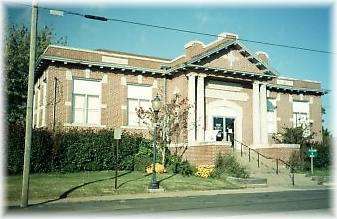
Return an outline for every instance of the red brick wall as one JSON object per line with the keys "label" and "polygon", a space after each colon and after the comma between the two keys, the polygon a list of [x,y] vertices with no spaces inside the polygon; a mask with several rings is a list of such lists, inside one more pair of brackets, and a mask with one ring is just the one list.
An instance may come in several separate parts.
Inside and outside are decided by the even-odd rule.
{"label": "red brick wall", "polygon": [[185,151],[185,146],[179,147],[170,147],[169,149],[173,154],[177,153],[178,156],[183,154],[182,158],[187,160],[192,164],[197,166],[200,165],[209,165],[214,164],[216,157],[219,153],[223,154],[228,154],[232,153],[233,149],[229,147],[225,146],[212,145],[208,145],[206,146],[188,146]]}
{"label": "red brick wall", "polygon": [[255,149],[258,151],[262,154],[266,156],[272,157],[273,158],[277,158],[287,162],[289,159],[292,153],[299,150],[300,149],[292,148],[263,148],[259,149]]}

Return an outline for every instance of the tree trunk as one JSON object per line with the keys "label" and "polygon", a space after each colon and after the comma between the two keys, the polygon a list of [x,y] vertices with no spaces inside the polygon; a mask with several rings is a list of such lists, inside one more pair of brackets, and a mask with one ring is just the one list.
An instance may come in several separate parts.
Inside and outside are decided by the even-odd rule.
{"label": "tree trunk", "polygon": [[162,163],[165,168],[165,156],[166,152],[165,154],[166,150],[166,148],[167,147],[163,146],[162,151]]}

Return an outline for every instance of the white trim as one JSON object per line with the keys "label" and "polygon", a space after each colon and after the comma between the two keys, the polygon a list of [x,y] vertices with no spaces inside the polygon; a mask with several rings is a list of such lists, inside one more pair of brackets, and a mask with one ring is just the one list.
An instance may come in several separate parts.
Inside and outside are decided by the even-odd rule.
{"label": "white trim", "polygon": [[203,42],[196,40],[192,40],[194,41],[190,41],[184,45],[185,50],[186,49],[194,45],[194,44],[198,44],[202,46],[204,48],[205,48],[205,44]]}
{"label": "white trim", "polygon": [[309,100],[309,104],[313,104],[313,97],[310,97]]}
{"label": "white trim", "polygon": [[302,81],[309,82],[321,84],[321,82],[320,81],[310,80],[305,80],[299,79],[288,77],[283,76],[279,76],[276,78],[285,79],[291,80]]}
{"label": "white trim", "polygon": [[101,81],[102,84],[107,84],[108,82],[108,75],[106,74],[104,74]]}
{"label": "white trim", "polygon": [[228,91],[222,90],[210,89],[206,89],[205,92],[205,96],[209,98],[227,99],[230,100],[244,101],[245,102],[249,100],[249,95],[243,92]]}
{"label": "white trim", "polygon": [[262,54],[266,56],[267,57],[267,61],[270,59],[268,53],[267,53],[263,51],[258,51],[254,54],[257,56],[260,54]]}
{"label": "white trim", "polygon": [[135,55],[125,55],[112,52],[94,51],[95,50],[83,49],[77,48],[64,46],[54,45],[49,45],[45,51],[46,52],[48,48],[52,47],[57,48],[72,50],[74,50],[82,52],[87,52],[99,54],[104,55],[109,55],[127,58],[131,58],[150,61],[154,61],[168,63],[171,61],[160,59],[152,58],[148,58]]}
{"label": "white trim", "polygon": [[[217,100],[210,102],[206,105],[206,109],[207,123],[206,131],[214,130],[213,129],[213,117],[221,117],[234,118],[234,134],[234,138],[242,142],[243,129],[242,125],[243,115],[243,111],[241,106],[236,103],[232,101],[224,100]],[[235,148],[239,147],[238,146],[236,142],[235,144]]]}
{"label": "white trim", "polygon": [[145,130],[149,129],[145,126],[131,126],[127,125],[125,126],[121,126],[121,128],[128,129],[134,129]]}
{"label": "white trim", "polygon": [[152,88],[155,89],[159,88],[158,87],[158,82],[156,78],[153,82]]}
{"label": "white trim", "polygon": [[300,145],[298,144],[268,144],[270,145],[265,145],[262,147],[261,148],[261,149],[266,148],[286,148],[295,149],[299,149],[300,147]]}
{"label": "white trim", "polygon": [[64,123],[64,126],[73,127],[78,127],[93,128],[104,128],[107,126],[105,125],[100,125],[96,124],[98,125],[91,124],[87,124],[71,123]]}
{"label": "white trim", "polygon": [[70,70],[66,70],[66,80],[73,80],[72,77],[72,72]]}
{"label": "white trim", "polygon": [[181,55],[171,60],[170,63],[171,63],[187,56],[184,54],[182,55]]}
{"label": "white trim", "polygon": [[86,70],[85,68],[85,78],[88,78],[86,79],[90,78],[91,71],[88,67]]}
{"label": "white trim", "polygon": [[142,75],[138,75],[137,78],[138,83],[141,84],[142,84],[143,80],[143,76]]}
{"label": "white trim", "polygon": [[121,78],[121,85],[126,86],[127,84],[126,78],[127,77],[123,76]]}

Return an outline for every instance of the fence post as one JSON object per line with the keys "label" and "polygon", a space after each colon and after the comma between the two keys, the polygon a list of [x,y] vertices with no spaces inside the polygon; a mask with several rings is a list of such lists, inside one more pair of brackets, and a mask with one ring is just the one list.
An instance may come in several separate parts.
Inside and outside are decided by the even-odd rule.
{"label": "fence post", "polygon": [[292,184],[294,187],[295,183],[294,174],[294,170],[292,166],[291,166],[292,180]]}
{"label": "fence post", "polygon": [[257,153],[257,157],[258,155],[257,159],[258,167],[260,167],[259,162],[259,153]]}
{"label": "fence post", "polygon": [[278,163],[278,159],[276,159],[276,172],[277,176],[279,172]]}
{"label": "fence post", "polygon": [[249,149],[249,163],[251,159],[250,158],[251,158],[250,155],[250,147]]}

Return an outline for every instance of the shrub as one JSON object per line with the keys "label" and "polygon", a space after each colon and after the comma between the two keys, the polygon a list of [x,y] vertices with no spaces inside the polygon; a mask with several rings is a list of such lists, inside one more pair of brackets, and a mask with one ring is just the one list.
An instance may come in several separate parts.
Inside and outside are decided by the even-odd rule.
{"label": "shrub", "polygon": [[[30,171],[31,173],[46,172],[50,172],[52,169],[53,158],[52,153],[53,145],[52,143],[53,141],[51,133],[44,129],[34,129],[32,133],[31,158],[31,164]],[[23,167],[23,163],[25,140],[25,129],[23,125],[19,124],[8,124],[7,147],[7,168],[8,174],[17,174],[22,172]]]}
{"label": "shrub", "polygon": [[303,159],[301,158],[300,153],[299,151],[294,151],[289,158],[289,164],[293,167],[295,172],[301,171],[305,170],[305,163]]}
{"label": "shrub", "polygon": [[218,155],[215,162],[215,166],[214,170],[211,175],[213,177],[219,178],[223,175],[227,175],[240,178],[246,178],[250,177],[245,167],[243,166],[237,161],[233,155],[224,155],[218,154]]}
{"label": "shrub", "polygon": [[194,166],[193,166],[186,160],[182,160],[181,157],[180,157],[176,155],[170,155],[168,161],[168,167],[169,171],[177,174],[181,174],[184,176],[188,176],[193,175],[193,174],[196,170]]}
{"label": "shrub", "polygon": [[[35,173],[56,171],[69,172],[107,170],[114,169],[117,164],[120,170],[134,170],[135,156],[138,154],[141,147],[145,147],[150,148],[150,142],[142,137],[140,134],[135,134],[123,133],[119,146],[118,160],[115,153],[116,142],[113,138],[113,130],[109,129],[96,130],[92,129],[71,129],[54,134],[45,129],[33,129],[32,137],[31,160],[31,172]],[[24,126],[15,124],[9,124],[7,156],[7,170],[9,174],[17,174],[22,172],[24,147]]]}
{"label": "shrub", "polygon": [[152,155],[153,157],[152,149],[148,147],[140,147],[138,153],[135,155],[134,160],[134,170],[139,171],[145,172],[147,166],[149,166],[152,162]]}

